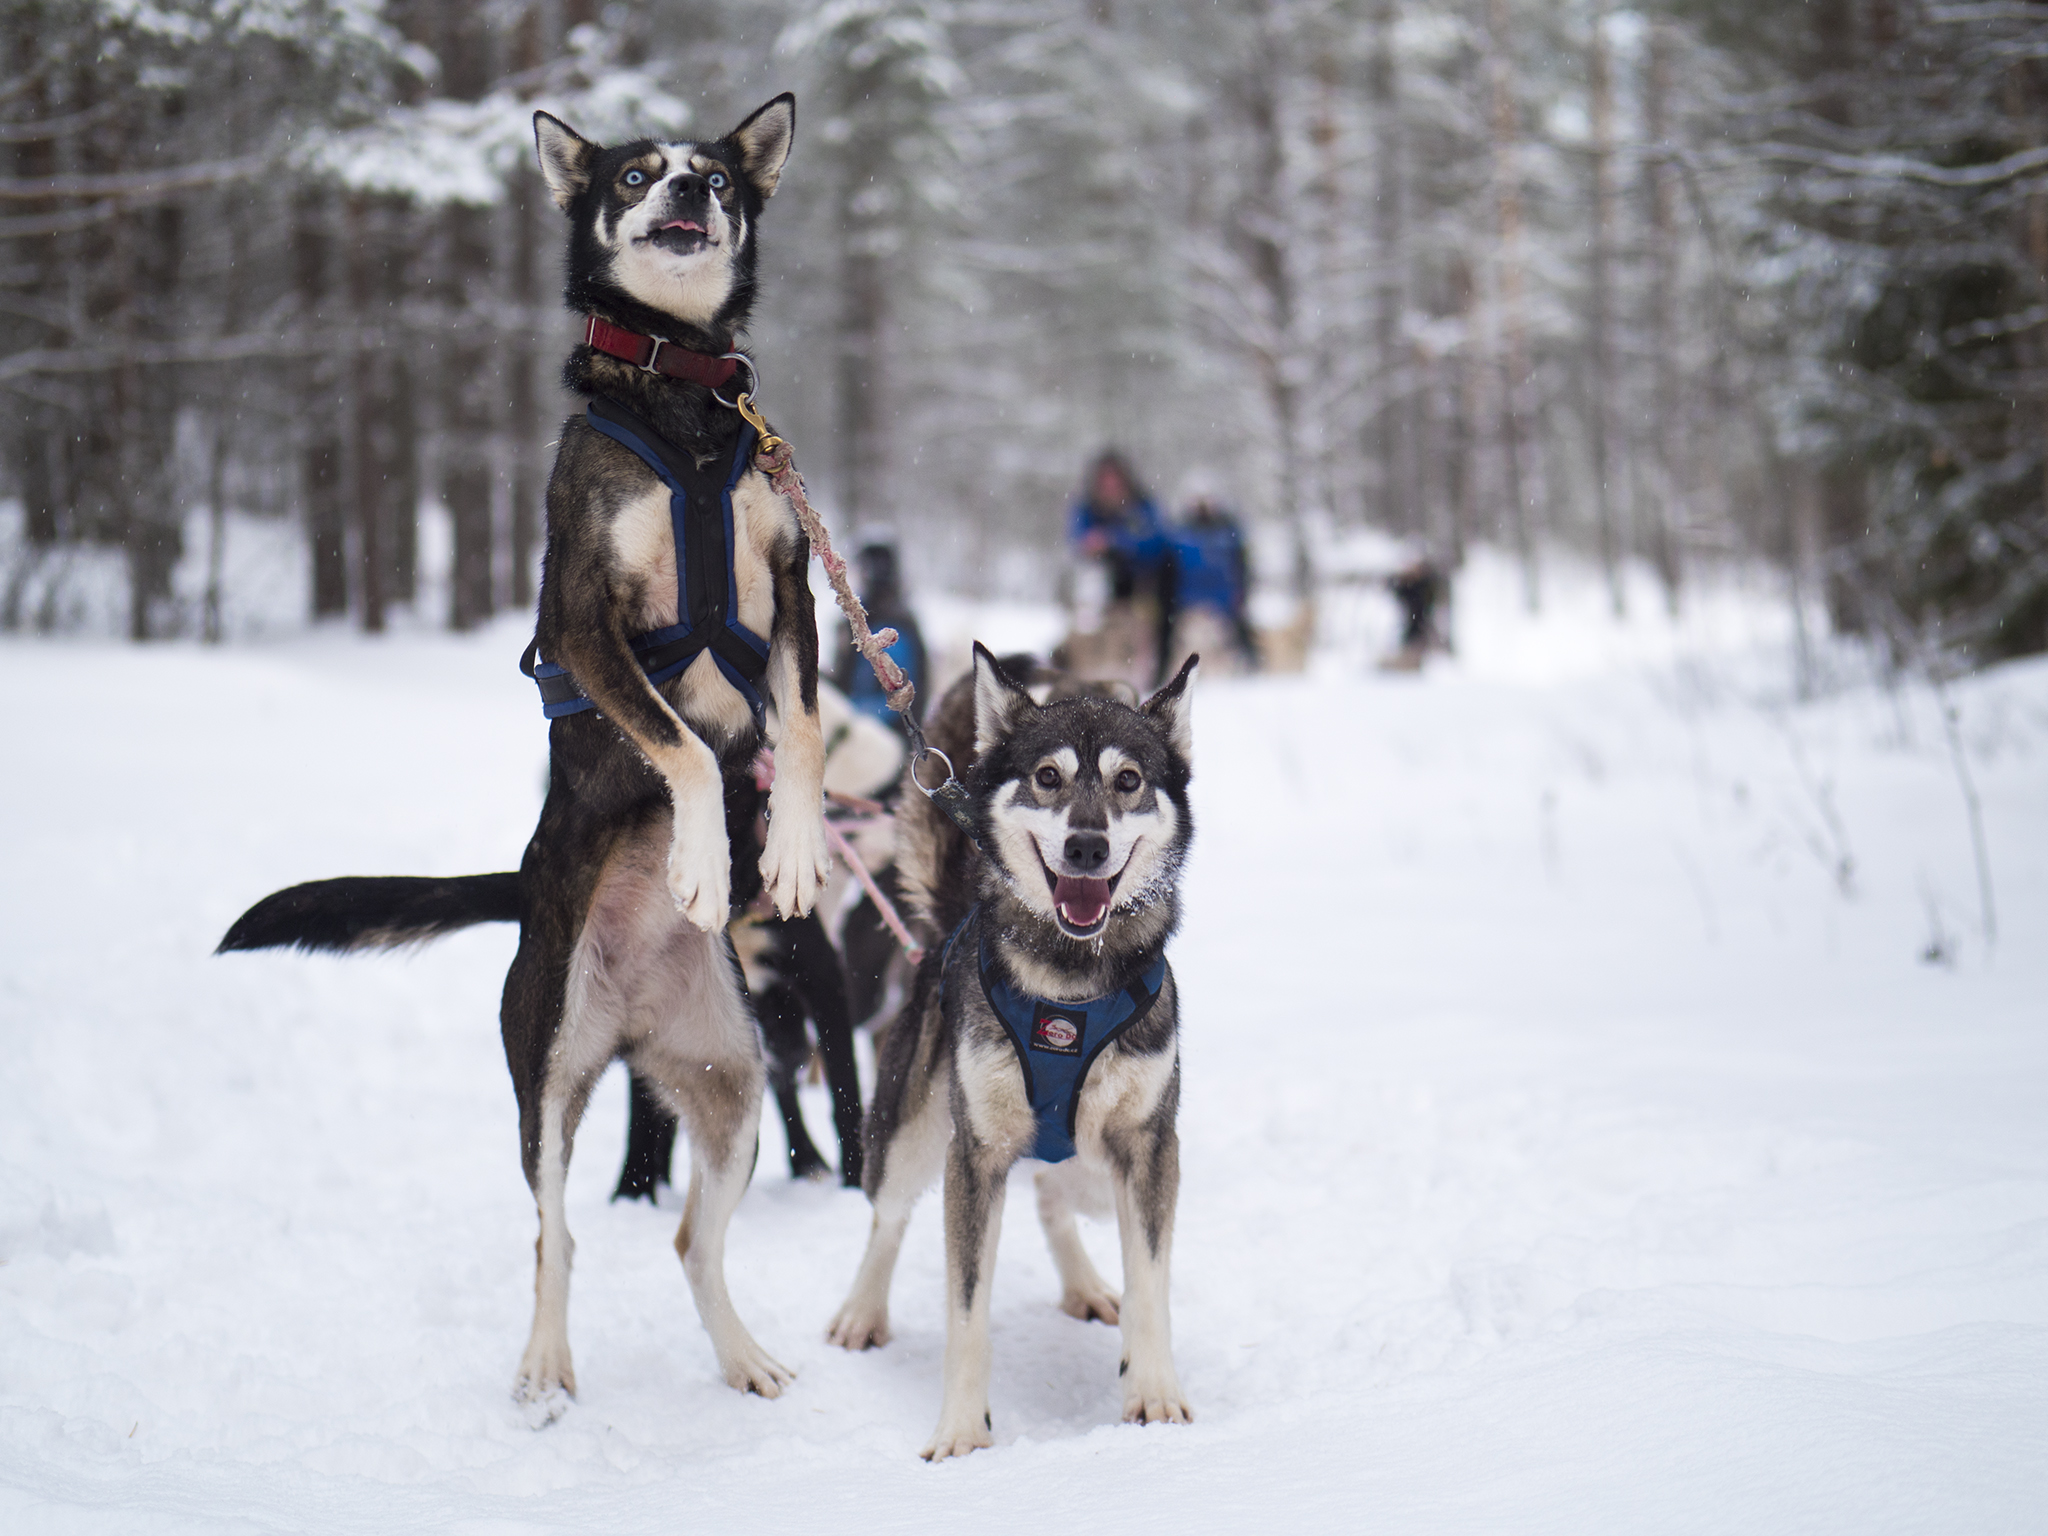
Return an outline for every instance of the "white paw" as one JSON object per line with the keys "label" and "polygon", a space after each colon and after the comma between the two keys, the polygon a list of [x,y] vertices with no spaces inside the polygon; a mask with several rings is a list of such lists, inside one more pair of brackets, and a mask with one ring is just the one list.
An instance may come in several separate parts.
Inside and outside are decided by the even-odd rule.
{"label": "white paw", "polygon": [[976,1449],[992,1447],[993,1441],[987,1413],[984,1409],[979,1418],[969,1418],[955,1424],[943,1418],[931,1441],[919,1453],[928,1463],[964,1456]]}
{"label": "white paw", "polygon": [[1059,1303],[1060,1310],[1070,1316],[1082,1321],[1097,1321],[1117,1327],[1120,1320],[1120,1297],[1098,1281],[1092,1288],[1066,1290]]}
{"label": "white paw", "polygon": [[722,833],[715,839],[696,838],[686,843],[680,839],[672,843],[667,872],[668,886],[678,911],[696,926],[712,933],[723,929],[728,921],[730,898],[729,851]]}
{"label": "white paw", "polygon": [[572,1402],[570,1394],[560,1387],[534,1395],[527,1395],[524,1382],[515,1387],[515,1399],[525,1426],[534,1432],[545,1429],[566,1414]]}
{"label": "white paw", "polygon": [[773,1359],[749,1337],[744,1337],[732,1348],[719,1352],[719,1364],[724,1379],[729,1386],[767,1398],[777,1398],[794,1380],[794,1372]]}
{"label": "white paw", "polygon": [[759,864],[765,893],[774,903],[777,913],[785,918],[809,913],[831,873],[831,856],[824,837],[821,812],[815,808],[786,808],[770,818],[766,845]]}
{"label": "white paw", "polygon": [[1169,1363],[1163,1371],[1140,1372],[1128,1369],[1124,1374],[1123,1421],[1142,1424],[1163,1423],[1190,1423],[1194,1413],[1182,1392],[1175,1373]]}
{"label": "white paw", "polygon": [[890,1339],[886,1302],[880,1306],[869,1305],[864,1299],[850,1298],[833,1319],[828,1329],[827,1338],[830,1343],[851,1351],[857,1351],[884,1346]]}
{"label": "white paw", "polygon": [[575,1394],[576,1386],[572,1362],[566,1341],[535,1341],[529,1343],[513,1387],[513,1398],[522,1408],[529,1428],[540,1429],[560,1418],[567,1410]]}

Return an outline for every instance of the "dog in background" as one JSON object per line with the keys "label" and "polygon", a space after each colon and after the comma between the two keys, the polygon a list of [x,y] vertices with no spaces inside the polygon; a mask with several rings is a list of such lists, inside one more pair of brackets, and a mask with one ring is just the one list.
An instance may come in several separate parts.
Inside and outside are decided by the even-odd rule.
{"label": "dog in background", "polygon": [[[866,1122],[863,1186],[875,1207],[868,1251],[828,1337],[851,1350],[887,1342],[889,1284],[914,1201],[943,1169],[947,1271],[947,1325],[942,1409],[924,1457],[941,1459],[991,1445],[989,1295],[1008,1170],[1026,1155],[1050,1164],[1036,1176],[1040,1210],[1070,1315],[1118,1323],[1123,1332],[1123,1413],[1126,1420],[1184,1422],[1192,1416],[1172,1361],[1167,1276],[1178,1184],[1178,992],[1162,951],[1179,921],[1178,880],[1191,839],[1191,657],[1176,678],[1138,709],[1095,696],[1040,704],[980,646],[970,685],[951,691],[929,724],[929,736],[960,768],[972,809],[972,838],[915,798],[903,807],[898,834],[898,876],[924,928],[947,938],[927,951],[904,1011],[888,1033]],[[1077,1210],[1115,1209],[1123,1252],[1124,1293],[1112,1292],[1087,1257],[1074,1223]]]}
{"label": "dog in background", "polygon": [[760,1042],[725,938],[732,888],[730,828],[752,827],[760,800],[751,765],[763,735],[757,678],[776,706],[775,777],[758,876],[780,914],[808,913],[830,871],[821,818],[822,741],[817,710],[817,631],[807,572],[809,549],[793,510],[750,463],[752,432],[719,394],[754,298],[758,223],[793,143],[794,98],[779,95],[718,140],[594,144],[543,112],[534,121],[543,178],[570,225],[566,302],[589,321],[563,377],[591,406],[565,424],[547,494],[547,545],[535,640],[552,723],[547,800],[518,872],[445,880],[328,880],[276,893],[245,913],[220,944],[223,951],[285,945],[344,952],[402,946],[481,921],[519,921],[521,941],[502,993],[501,1030],[519,1109],[521,1158],[539,1215],[534,1319],[514,1390],[546,1420],[560,1414],[576,1387],[566,1324],[571,1247],[563,1196],[573,1137],[594,1083],[618,1057],[681,1119],[693,1146],[690,1187],[675,1245],[726,1382],[773,1398],[792,1378],[747,1332],[723,1277],[726,1228],[755,1163],[763,1072]]}

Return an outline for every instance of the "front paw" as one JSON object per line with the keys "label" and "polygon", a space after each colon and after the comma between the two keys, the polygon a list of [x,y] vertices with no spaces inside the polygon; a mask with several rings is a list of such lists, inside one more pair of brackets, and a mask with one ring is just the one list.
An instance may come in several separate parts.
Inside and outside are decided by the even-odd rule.
{"label": "front paw", "polygon": [[932,1439],[919,1453],[925,1461],[934,1462],[954,1457],[963,1457],[976,1449],[992,1447],[993,1441],[989,1418],[984,1410],[981,1416],[953,1423],[943,1418]]}
{"label": "front paw", "polygon": [[1190,1423],[1193,1418],[1193,1411],[1181,1389],[1175,1373],[1169,1365],[1163,1372],[1145,1372],[1129,1371],[1125,1373],[1123,1416],[1125,1422],[1145,1424],[1160,1423]]}
{"label": "front paw", "polygon": [[771,817],[765,847],[760,863],[764,894],[772,900],[779,915],[785,918],[809,913],[831,872],[831,856],[825,840],[821,814],[814,809],[804,812],[788,811]]}
{"label": "front paw", "polygon": [[677,909],[695,926],[712,933],[724,929],[729,917],[730,891],[729,855],[722,835],[713,846],[699,840],[686,844],[678,842],[671,845],[666,881]]}

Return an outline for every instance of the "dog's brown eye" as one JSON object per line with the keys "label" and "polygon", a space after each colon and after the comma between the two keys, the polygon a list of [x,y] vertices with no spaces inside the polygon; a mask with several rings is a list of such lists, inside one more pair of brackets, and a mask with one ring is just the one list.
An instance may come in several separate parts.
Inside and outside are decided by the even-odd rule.
{"label": "dog's brown eye", "polygon": [[1049,790],[1058,789],[1062,780],[1058,769],[1049,764],[1038,769],[1035,778],[1039,787]]}
{"label": "dog's brown eye", "polygon": [[1127,768],[1117,774],[1114,781],[1115,786],[1118,791],[1126,794],[1134,792],[1139,788],[1142,782],[1140,774],[1135,769]]}

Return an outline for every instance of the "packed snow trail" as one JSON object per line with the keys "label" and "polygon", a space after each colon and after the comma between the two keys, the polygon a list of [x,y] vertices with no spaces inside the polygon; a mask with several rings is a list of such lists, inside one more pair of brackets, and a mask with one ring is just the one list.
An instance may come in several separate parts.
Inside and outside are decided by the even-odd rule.
{"label": "packed snow trail", "polygon": [[[1313,678],[1206,682],[1197,703],[1197,840],[1175,965],[1185,996],[1184,1180],[1174,1262],[1175,1351],[1199,1418],[1190,1428],[1118,1426],[1117,1333],[1064,1318],[1026,1183],[1012,1187],[994,1299],[996,1449],[934,1469],[915,1457],[936,1415],[943,1334],[937,1197],[919,1209],[895,1289],[893,1344],[855,1357],[823,1342],[868,1226],[859,1194],[786,1181],[774,1115],[730,1240],[731,1289],[752,1331],[800,1377],[779,1402],[741,1397],[720,1384],[670,1243],[678,1210],[606,1204],[623,1142],[624,1080],[600,1085],[571,1173],[577,1406],[536,1434],[508,1394],[530,1313],[533,1222],[494,1016],[512,931],[475,930],[403,959],[208,954],[244,905],[288,882],[347,873],[455,874],[513,866],[539,803],[546,741],[509,625],[470,639],[314,637],[235,651],[7,642],[0,653],[47,705],[0,739],[0,1053],[0,1528],[10,1532],[878,1530],[1080,1528],[1462,1531],[2039,1531],[2048,1500],[2048,781],[2048,664],[2008,667],[1959,692],[1990,833],[2005,946],[1983,953],[1963,813],[1929,701],[1854,690],[1821,705],[1754,709],[1716,667],[1590,668],[1563,680],[1477,666],[1387,680],[1326,660]],[[1114,1231],[1086,1232],[1113,1277]],[[1922,963],[1937,935],[1959,962]]]}

